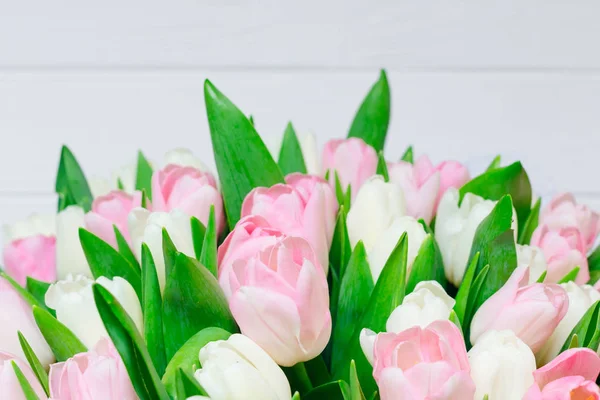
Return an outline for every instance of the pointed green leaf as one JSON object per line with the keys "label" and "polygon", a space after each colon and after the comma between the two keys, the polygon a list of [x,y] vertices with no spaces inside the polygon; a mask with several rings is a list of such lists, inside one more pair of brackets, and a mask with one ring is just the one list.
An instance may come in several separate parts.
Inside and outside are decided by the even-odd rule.
{"label": "pointed green leaf", "polygon": [[341,380],[337,380],[320,386],[313,389],[303,396],[303,400],[345,400],[349,398],[350,389],[348,385],[345,381]]}
{"label": "pointed green leaf", "polygon": [[117,178],[117,186],[118,190],[124,191],[125,189],[124,184],[121,178],[119,178],[121,177]]}
{"label": "pointed green leaf", "polygon": [[381,176],[383,177],[385,182],[389,182],[389,176],[386,162],[383,153],[383,151],[379,151],[378,154],[378,161],[376,173]]}
{"label": "pointed green leaf", "polygon": [[207,79],[204,86],[205,101],[215,160],[221,185],[221,189],[229,225],[232,230],[240,218],[242,202],[248,193],[253,189],[260,186],[269,187],[275,184],[285,182],[282,174],[267,148],[253,126],[242,112]]}
{"label": "pointed green leaf", "polygon": [[39,330],[55,356],[58,362],[64,361],[79,353],[86,352],[87,348],[81,342],[69,329],[44,309],[37,306],[33,306],[33,315]]}
{"label": "pointed green leaf", "polygon": [[39,398],[23,373],[13,359],[11,363],[16,376],[25,397],[25,400],[39,400]]}
{"label": "pointed green leaf", "polygon": [[345,207],[341,206],[339,210],[329,255],[329,261],[333,268],[337,273],[337,275],[343,277],[345,269],[350,257],[352,251],[350,243],[346,224],[347,214]]}
{"label": "pointed green leaf", "polygon": [[588,262],[590,274],[590,280],[588,283],[591,285],[595,284],[600,278],[600,246],[598,246],[592,253],[588,258]]}
{"label": "pointed green leaf", "polygon": [[487,166],[486,172],[489,171],[500,168],[501,164],[501,155],[497,155],[492,161],[488,167]]}
{"label": "pointed green leaf", "polygon": [[337,171],[334,171],[335,187],[335,189],[336,197],[340,206],[342,206],[346,207],[345,202],[345,191],[344,187],[343,187],[339,176]]}
{"label": "pointed green leaf", "polygon": [[290,121],[286,127],[284,133],[278,161],[279,166],[283,175],[285,175],[296,172],[306,174],[307,172],[301,146],[295,131]]}
{"label": "pointed green leaf", "polygon": [[162,301],[158,277],[153,257],[147,245],[143,242],[141,255],[142,263],[142,306],[144,318],[144,338],[151,358],[158,374],[162,376],[166,366],[166,356],[163,330]]}
{"label": "pointed green leaf", "polygon": [[142,189],[141,192],[141,207],[145,209],[148,209],[149,204],[149,200],[148,195],[146,189]]}
{"label": "pointed green leaf", "polygon": [[313,389],[313,386],[304,364],[303,362],[299,362],[294,365],[290,367],[282,367],[283,372],[284,372],[289,383],[291,388],[292,392],[296,391],[304,395]]}
{"label": "pointed green leaf", "polygon": [[361,388],[356,369],[356,365],[354,360],[351,360],[350,369],[349,385],[350,389],[350,396],[348,400],[366,400]]}
{"label": "pointed green leaf", "polygon": [[162,240],[163,254],[165,265],[165,281],[167,281],[174,267],[178,252],[166,229],[163,226],[162,233]]}
{"label": "pointed green leaf", "polygon": [[151,184],[153,171],[152,167],[141,151],[138,151],[137,165],[136,176],[136,182],[135,186],[136,190],[140,190],[150,199],[152,199],[152,186]]}
{"label": "pointed green leaf", "polygon": [[36,297],[35,297],[21,286],[11,277],[4,272],[0,270],[0,277],[5,279],[18,293],[24,300],[32,306],[37,306],[41,308],[46,308],[45,305],[39,302]]}
{"label": "pointed green leaf", "polygon": [[47,396],[50,396],[49,388],[48,375],[46,371],[42,365],[39,359],[25,338],[19,330],[18,332],[18,336],[21,347],[26,358],[31,368],[42,387]]}
{"label": "pointed green leaf", "polygon": [[540,210],[541,206],[541,198],[538,199],[531,210],[526,220],[522,230],[520,231],[519,235],[518,244],[529,244],[534,231],[538,227]]}
{"label": "pointed green leaf", "polygon": [[475,278],[475,274],[480,256],[480,252],[476,252],[471,259],[470,263],[466,270],[461,284],[458,290],[455,300],[456,301],[453,309],[462,325],[464,323],[468,300],[472,284]]}
{"label": "pointed green leaf", "polygon": [[132,251],[127,241],[120,231],[116,225],[113,225],[113,227],[116,239],[118,251],[133,267],[141,268],[139,263],[136,257]]}
{"label": "pointed green leaf", "polygon": [[198,218],[192,216],[191,220],[192,240],[193,240],[194,252],[196,259],[200,259],[200,255],[201,256],[204,239],[206,232],[206,228]]}
{"label": "pointed green leaf", "polygon": [[201,386],[197,380],[189,373],[180,368],[177,370],[176,377],[176,395],[175,400],[182,399],[184,400],[196,395],[203,396],[207,396],[206,392]]}
{"label": "pointed green leaf", "polygon": [[167,355],[167,360],[171,358],[176,352],[188,339],[201,330],[207,327],[220,327],[229,332],[237,332],[237,326],[231,314],[227,300],[215,277],[195,259],[188,257],[184,254],[179,253],[176,260],[175,267],[167,280],[163,301],[163,314],[165,330],[165,343]]}
{"label": "pointed green leaf", "polygon": [[54,316],[56,316],[55,311],[47,307],[45,303],[45,295],[50,286],[50,283],[45,282],[37,280],[31,277],[26,277],[26,290],[36,299],[38,303],[36,305],[40,306],[50,312]]}
{"label": "pointed green leaf", "polygon": [[546,277],[547,273],[547,271],[543,271],[543,272],[537,280],[536,283],[543,283]]}
{"label": "pointed green leaf", "polygon": [[571,338],[568,349],[576,348],[580,347],[578,336],[577,334],[574,334]]}
{"label": "pointed green leaf", "polygon": [[199,259],[200,263],[206,267],[211,272],[216,279],[217,277],[217,231],[214,205],[211,205],[208,221],[203,243],[201,254]]}
{"label": "pointed green leaf", "polygon": [[292,400],[301,400],[301,397],[299,393],[297,392],[296,391],[292,397]]}
{"label": "pointed green leaf", "polygon": [[61,155],[56,180],[55,187],[56,193],[60,196],[58,211],[62,210],[68,206],[75,204],[83,208],[87,212],[91,210],[93,196],[90,189],[84,174],[79,164],[73,154],[67,146],[62,146]]}
{"label": "pointed green leaf", "polygon": [[470,328],[473,317],[476,312],[478,308],[478,304],[481,297],[481,292],[484,285],[487,277],[490,270],[490,266],[486,265],[480,272],[475,279],[471,288],[469,292],[469,297],[467,303],[467,308],[465,314],[465,320],[463,326],[464,337],[466,338],[467,347],[469,345],[470,335]]}
{"label": "pointed green leaf", "polygon": [[423,242],[415,259],[406,285],[406,294],[412,293],[418,283],[424,281],[434,280],[439,282],[443,288],[447,286],[442,256],[434,237],[432,234],[428,234]]}
{"label": "pointed green leaf", "polygon": [[574,268],[561,279],[557,282],[560,284],[565,283],[572,281],[575,281],[580,270],[580,268],[581,267],[577,266]]}
{"label": "pointed green leaf", "polygon": [[408,146],[408,147],[405,151],[400,160],[403,161],[408,162],[412,164],[414,163],[413,148],[412,146]]}
{"label": "pointed green leaf", "polygon": [[[591,348],[590,344],[596,333],[596,331],[600,330],[600,300],[597,301],[590,307],[588,309],[575,326],[565,341],[560,351],[560,353],[569,349],[575,335],[578,337],[579,347],[586,347]],[[592,349],[596,352],[598,346]]]}
{"label": "pointed green leaf", "polygon": [[454,310],[451,310],[450,314],[448,319],[452,322],[462,331],[462,326],[459,318]]}
{"label": "pointed green leaf", "polygon": [[138,296],[141,300],[141,273],[139,268],[135,267],[121,254],[109,244],[105,242],[97,236],[81,227],[79,230],[79,236],[82,247],[94,279],[104,276],[109,279],[116,277],[121,277],[130,283]]}
{"label": "pointed green leaf", "polygon": [[331,381],[331,377],[327,366],[321,354],[314,358],[305,362],[304,363],[305,368],[311,382],[314,387],[322,385]]}
{"label": "pointed green leaf", "polygon": [[391,105],[391,96],[386,74],[384,70],[381,70],[379,79],[373,86],[363,101],[355,116],[349,131],[348,137],[357,137],[362,139],[377,151],[383,150],[389,124]]}

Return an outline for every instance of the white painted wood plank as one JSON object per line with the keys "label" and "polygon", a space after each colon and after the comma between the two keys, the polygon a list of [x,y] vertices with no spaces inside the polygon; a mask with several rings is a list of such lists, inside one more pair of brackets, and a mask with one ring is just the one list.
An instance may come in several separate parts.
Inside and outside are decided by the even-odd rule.
{"label": "white painted wood plank", "polygon": [[[313,131],[321,144],[331,138],[345,135],[356,108],[376,76],[376,72],[210,72],[200,70],[181,73],[150,72],[134,73],[55,72],[51,73],[0,73],[0,192],[51,193],[61,143],[67,143],[75,152],[88,175],[109,175],[108,170],[133,161],[137,149],[141,148],[152,158],[158,160],[167,149],[180,146],[190,147],[202,158],[212,165],[212,154],[203,100],[203,81],[207,76],[247,113],[254,114],[260,132],[266,135],[280,135],[288,119],[294,121],[300,131]],[[560,190],[599,194],[597,152],[600,147],[600,114],[596,111],[600,100],[600,76],[508,74],[403,73],[391,70],[389,74],[393,93],[393,112],[386,155],[391,159],[398,157],[409,143],[415,144],[417,153],[428,152],[434,161],[449,158],[465,161],[480,171],[496,153],[504,154],[507,160],[519,158],[523,160],[538,194],[547,194]]]}
{"label": "white painted wood plank", "polygon": [[592,0],[555,1],[534,0],[474,1],[417,1],[381,0],[376,2],[360,0],[309,0],[298,2],[267,0],[256,2],[233,0],[215,2],[206,0],[150,1],[128,1],[110,0],[87,2],[72,0],[4,1],[0,2],[0,66],[8,68],[49,66],[53,67],[96,66],[228,67],[237,69],[245,66],[299,68],[335,67],[442,68],[600,68],[600,54],[596,49],[600,31],[598,20],[600,3]]}

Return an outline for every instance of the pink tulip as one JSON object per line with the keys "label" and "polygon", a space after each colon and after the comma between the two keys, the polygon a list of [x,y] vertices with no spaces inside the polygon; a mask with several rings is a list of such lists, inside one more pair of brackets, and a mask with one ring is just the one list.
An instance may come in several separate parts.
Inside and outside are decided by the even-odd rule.
{"label": "pink tulip", "polygon": [[547,274],[544,282],[557,282],[561,279],[575,267],[581,267],[575,281],[578,284],[585,284],[590,279],[588,263],[586,256],[587,251],[584,238],[579,230],[574,227],[566,227],[555,231],[550,229],[545,225],[540,225],[534,232],[531,241],[531,245],[541,248],[547,263]]}
{"label": "pink tulip", "polygon": [[388,164],[388,170],[390,181],[399,185],[403,191],[407,205],[407,214],[416,218],[422,218],[429,223],[436,211],[440,200],[446,190],[452,187],[459,188],[470,179],[468,171],[461,163],[453,161],[445,161],[435,167],[425,154],[416,160],[414,164],[403,161]]}
{"label": "pink tulip", "polygon": [[36,394],[39,399],[46,399],[46,396],[42,387],[27,363],[20,359],[8,353],[0,352],[0,399],[13,400],[26,400],[26,397],[16,375],[12,362],[14,362],[21,371]]}
{"label": "pink tulip", "polygon": [[259,187],[251,191],[243,201],[241,216],[259,215],[266,219],[271,226],[287,235],[302,237],[309,241],[318,256],[320,264],[327,269],[329,248],[332,239],[337,210],[337,202],[331,188],[320,178],[304,176],[295,173],[290,178],[291,185],[278,184],[269,188]]}
{"label": "pink tulip", "polygon": [[330,338],[332,323],[329,308],[329,295],[325,274],[312,248],[306,240],[296,237],[286,237],[246,261],[242,260],[235,261],[227,275],[232,293],[229,299],[230,309],[243,334],[249,337],[265,350],[279,365],[288,366],[312,359],[322,352]]}
{"label": "pink tulip", "polygon": [[337,171],[341,183],[344,190],[351,184],[352,198],[354,198],[362,184],[370,177],[376,174],[378,161],[378,156],[374,149],[359,138],[350,138],[346,139],[337,139],[331,140],[325,144],[323,151],[323,160],[322,164],[324,173],[329,172],[329,178],[330,184],[335,185],[335,172]]}
{"label": "pink tulip", "polygon": [[590,210],[587,206],[577,203],[574,197],[571,193],[563,193],[555,196],[547,206],[542,211],[540,217],[540,225],[544,224],[551,230],[558,230],[568,227],[576,227],[581,233],[587,250],[592,248],[600,231],[600,215],[596,212]]}
{"label": "pink tulip", "polygon": [[525,396],[523,400],[600,400],[600,389],[595,382],[600,372],[600,357],[592,350],[585,348],[573,348],[562,353],[549,363],[533,373],[535,381]]}
{"label": "pink tulip", "polygon": [[109,339],[100,340],[94,350],[78,354],[64,362],[53,364],[50,369],[49,378],[51,398],[59,400],[137,400],[138,398],[134,390],[126,369],[118,353]]}
{"label": "pink tulip", "polygon": [[191,216],[198,218],[203,224],[207,224],[211,205],[214,205],[217,228],[220,233],[225,225],[222,199],[218,189],[216,181],[212,174],[190,167],[184,167],[177,165],[171,164],[160,170],[154,172],[152,179],[152,191],[153,211],[170,211],[176,208]]}
{"label": "pink tulip", "polygon": [[4,249],[4,263],[5,271],[21,285],[25,286],[27,276],[40,280],[48,282],[53,282],[56,278],[56,238],[53,236],[47,236],[40,234],[15,240],[7,244]]}
{"label": "pink tulip", "polygon": [[473,399],[475,392],[475,386],[470,376],[470,369],[464,341],[460,330],[448,320],[440,320],[434,322],[425,328],[414,327],[399,333],[380,333],[375,340],[373,358],[373,375],[378,384],[382,400],[397,399],[426,400],[456,400]]}
{"label": "pink tulip", "polygon": [[128,229],[128,215],[133,209],[141,206],[142,198],[142,193],[138,191],[131,195],[123,191],[112,191],[106,195],[95,198],[92,204],[92,210],[85,215],[85,225],[88,230],[116,248],[117,244],[113,226],[116,226],[127,241],[130,241],[130,235]]}
{"label": "pink tulip", "polygon": [[553,332],[568,310],[568,297],[566,292],[560,285],[537,283],[528,285],[529,275],[529,268],[525,266],[516,269],[504,286],[493,295],[479,308],[474,317],[471,326],[471,341],[474,345],[484,333],[491,330],[510,330],[535,352],[540,349]]}

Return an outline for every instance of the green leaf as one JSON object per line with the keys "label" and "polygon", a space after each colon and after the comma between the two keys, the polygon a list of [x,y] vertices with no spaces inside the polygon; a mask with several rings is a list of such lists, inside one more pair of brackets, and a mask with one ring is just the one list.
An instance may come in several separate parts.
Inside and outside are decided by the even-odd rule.
{"label": "green leaf", "polygon": [[35,375],[45,392],[47,396],[50,396],[49,388],[48,375],[46,371],[42,365],[39,359],[25,338],[19,330],[18,332],[18,336],[21,347],[26,358],[31,368]]}
{"label": "green leaf", "polygon": [[133,321],[113,295],[105,288],[98,284],[93,284],[92,288],[96,306],[106,329],[125,366],[134,388],[140,400],[169,400],[168,394],[155,369],[148,351]]}
{"label": "green leaf", "polygon": [[336,197],[341,208],[343,206],[347,210],[349,210],[350,206],[351,192],[351,188],[349,184],[344,190],[337,171],[334,171],[335,175],[335,189]]}
{"label": "green leaf", "polygon": [[279,155],[278,164],[284,176],[285,175],[296,172],[306,174],[307,172],[300,143],[291,122],[289,122],[285,130]]}
{"label": "green leaf", "polygon": [[189,373],[180,368],[177,370],[176,377],[176,394],[175,399],[182,399],[184,400],[190,397],[197,395],[207,395],[206,391],[201,387],[198,381]]}
{"label": "green leaf", "polygon": [[37,301],[36,305],[40,306],[50,312],[54,316],[56,316],[55,311],[47,307],[45,303],[45,295],[50,286],[50,283],[45,282],[37,280],[31,277],[26,277],[26,289]]}
{"label": "green leaf", "polygon": [[64,361],[79,353],[85,352],[88,350],[75,335],[64,325],[44,309],[37,306],[33,306],[33,315],[37,325],[45,340],[55,356],[58,362]]}
{"label": "green leaf", "polygon": [[575,280],[580,270],[580,268],[581,267],[577,266],[574,268],[561,279],[557,282],[560,284],[565,283],[572,281],[576,281]]}
{"label": "green leaf", "polygon": [[149,199],[152,199],[152,183],[151,185],[153,171],[152,167],[141,151],[138,151],[137,165],[136,176],[136,182],[135,186],[136,190],[140,190],[147,195]]}
{"label": "green leaf", "polygon": [[445,275],[442,255],[432,234],[428,234],[423,242],[415,259],[406,285],[406,294],[412,293],[418,283],[424,281],[434,280],[440,283],[444,287],[448,285]]}
{"label": "green leaf", "polygon": [[412,164],[414,163],[413,148],[412,146],[408,146],[408,147],[405,151],[400,160],[403,161],[408,162]]}
{"label": "green leaf", "polygon": [[539,222],[539,217],[541,205],[541,198],[538,198],[527,218],[523,227],[519,234],[518,243],[521,244],[529,244],[531,240],[533,233],[537,227]]}
{"label": "green leaf", "polygon": [[166,358],[163,328],[162,303],[161,293],[155,263],[150,250],[147,245],[143,243],[141,252],[142,268],[142,306],[144,318],[144,336],[147,347],[154,366],[161,377],[167,364]]}
{"label": "green leaf", "polygon": [[163,226],[162,233],[162,240],[163,254],[165,265],[165,281],[167,281],[174,268],[178,252],[166,229]]}
{"label": "green leaf", "polygon": [[501,155],[497,155],[492,161],[488,167],[487,166],[486,172],[489,171],[491,171],[500,168],[501,164]]}
{"label": "green leaf", "polygon": [[119,176],[117,179],[117,186],[118,190],[124,191],[125,189],[124,184],[121,178]]}
{"label": "green leaf", "polygon": [[[580,347],[585,347],[590,348],[595,351],[599,348],[597,342],[599,338],[595,338],[600,330],[600,300],[594,303],[585,313],[575,326],[565,341],[559,353],[559,354],[569,349],[573,341],[573,337],[576,336]],[[593,344],[597,347],[592,348]]]}
{"label": "green leaf", "polygon": [[301,396],[300,396],[299,392],[295,392],[293,396],[292,395],[292,400],[301,400]]}
{"label": "green leaf", "polygon": [[494,200],[499,200],[507,194],[511,196],[513,204],[517,214],[519,232],[523,232],[527,218],[529,214],[532,200],[532,191],[529,179],[525,170],[520,162],[516,162],[506,167],[496,169],[486,172],[467,183],[460,189],[461,201],[466,193],[473,193],[487,199]]}
{"label": "green leaf", "polygon": [[296,391],[304,395],[305,394],[313,389],[313,386],[305,366],[305,362],[299,362],[294,365],[290,367],[282,367],[283,372],[285,373],[286,377],[289,381],[292,392]]}
{"label": "green leaf", "polygon": [[85,212],[91,211],[93,196],[90,189],[84,174],[79,164],[73,154],[67,146],[62,146],[61,155],[56,179],[55,188],[56,192],[59,196],[59,203],[58,212],[69,206],[75,204],[83,208]]}
{"label": "green leaf", "polygon": [[18,293],[24,300],[32,306],[37,306],[41,308],[46,308],[45,304],[40,303],[35,297],[21,286],[11,277],[4,272],[0,270],[0,277],[5,279]]}
{"label": "green leaf", "polygon": [[571,341],[569,345],[568,349],[576,348],[580,347],[578,336],[577,334],[574,334],[571,339]]}
{"label": "green leaf", "polygon": [[547,273],[547,271],[543,271],[543,272],[537,280],[536,283],[543,283],[546,277]]}
{"label": "green leaf", "polygon": [[366,250],[362,241],[359,241],[355,247],[347,267],[346,271],[341,280],[336,320],[332,336],[333,343],[332,356],[332,365],[337,367],[340,363],[346,361],[342,358],[344,355],[344,350],[348,346],[356,326],[356,321],[360,321],[368,304],[374,285],[372,274],[368,263]]}
{"label": "green leaf", "polygon": [[356,369],[356,365],[354,361],[355,360],[351,360],[350,369],[349,385],[350,389],[350,396],[348,400],[366,400],[361,388]]}
{"label": "green leaf", "polygon": [[249,121],[251,125],[255,126],[255,123],[253,115],[248,115],[248,121]]}
{"label": "green leaf", "polygon": [[337,380],[320,386],[313,389],[306,394],[303,398],[303,400],[345,400],[349,398],[350,388],[346,382],[342,380]]}
{"label": "green leaf", "polygon": [[136,257],[132,251],[127,241],[120,231],[116,225],[113,225],[113,227],[116,239],[118,251],[133,267],[141,268],[139,263]]}
{"label": "green leaf", "polygon": [[321,354],[314,358],[303,363],[311,382],[314,387],[327,383],[331,381],[331,377],[327,366]]}
{"label": "green leaf", "polygon": [[346,266],[348,263],[352,251],[349,239],[346,222],[347,216],[347,212],[345,206],[340,206],[334,231],[331,247],[330,246],[329,259],[330,263],[339,276],[343,277]]}
{"label": "green leaf", "polygon": [[362,103],[355,116],[349,131],[348,137],[357,137],[362,139],[377,151],[383,150],[387,133],[390,118],[391,102],[390,90],[385,71],[381,70],[379,79],[372,87]]}
{"label": "green leaf", "polygon": [[461,331],[463,330],[462,327],[460,320],[454,310],[452,310],[451,309],[450,314],[448,319],[456,325]]}
{"label": "green leaf", "polygon": [[23,373],[13,359],[11,363],[16,376],[18,381],[25,396],[25,400],[39,400],[39,398]]}
{"label": "green leaf", "polygon": [[229,309],[228,302],[215,277],[195,259],[188,257],[184,253],[179,253],[176,260],[175,267],[167,281],[163,299],[163,314],[165,330],[165,343],[167,355],[167,360],[171,358],[184,343],[195,334],[206,327],[220,327],[229,332],[237,332],[237,326]]}
{"label": "green leaf", "polygon": [[219,340],[227,340],[232,334],[220,328],[210,327],[202,330],[193,336],[181,346],[168,363],[162,380],[166,387],[167,391],[170,395],[175,396],[176,392],[176,372],[181,369],[185,372],[192,374],[201,367],[199,359],[199,351],[208,343]]}
{"label": "green leaf", "polygon": [[201,254],[199,259],[200,263],[206,267],[211,272],[216,279],[217,277],[217,238],[218,234],[217,231],[214,205],[211,205],[208,221],[203,243]]}
{"label": "green leaf", "polygon": [[117,277],[121,277],[130,283],[135,291],[139,299],[142,299],[141,290],[141,274],[140,269],[135,267],[121,254],[110,245],[92,233],[80,227],[79,232],[79,236],[82,247],[94,279],[104,276],[109,279]]}
{"label": "green leaf", "polygon": [[470,341],[470,330],[472,319],[480,304],[481,294],[486,279],[490,270],[490,266],[486,265],[480,272],[475,279],[472,286],[469,291],[469,297],[467,301],[467,306],[465,314],[465,320],[463,324],[463,330],[466,344],[469,345]]}
{"label": "green leaf", "polygon": [[200,259],[200,255],[201,256],[204,239],[206,232],[206,228],[199,219],[195,217],[191,217],[191,223],[192,237],[194,249],[194,252],[196,259]]}
{"label": "green leaf", "polygon": [[149,203],[148,195],[146,191],[146,189],[142,189],[141,192],[141,207],[145,209],[148,209]]}
{"label": "green leaf", "polygon": [[475,278],[475,271],[476,271],[480,255],[480,252],[476,252],[472,258],[466,270],[461,284],[458,290],[455,300],[455,305],[453,309],[462,325],[464,323],[468,300],[472,285]]}
{"label": "green leaf", "polygon": [[242,112],[210,82],[206,79],[204,87],[205,100],[215,160],[221,185],[221,189],[229,225],[232,230],[240,218],[242,202],[248,193],[253,189],[260,186],[269,187],[275,184],[285,182],[282,174],[267,148],[253,126]]}
{"label": "green leaf", "polygon": [[591,285],[595,284],[600,278],[600,246],[598,246],[592,253],[588,258],[588,262],[590,274],[590,280],[588,283]]}
{"label": "green leaf", "polygon": [[376,173],[381,176],[383,177],[385,182],[389,182],[389,176],[386,162],[383,153],[383,151],[379,151],[378,154],[378,161]]}

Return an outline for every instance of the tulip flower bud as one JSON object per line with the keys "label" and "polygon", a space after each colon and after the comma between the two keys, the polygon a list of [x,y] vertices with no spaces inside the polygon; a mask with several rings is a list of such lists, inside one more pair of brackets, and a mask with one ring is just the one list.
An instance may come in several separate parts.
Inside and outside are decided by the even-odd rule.
{"label": "tulip flower bud", "polygon": [[228,279],[232,293],[229,299],[230,309],[243,334],[249,337],[267,352],[280,366],[291,366],[299,362],[310,360],[322,352],[330,337],[332,326],[329,304],[329,296],[326,277],[310,244],[305,239],[294,237],[286,237],[246,261],[242,260],[234,262],[233,266],[221,280]]}
{"label": "tulip flower bud", "polygon": [[536,368],[535,358],[530,348],[524,343],[510,330],[503,331],[490,331],[483,335],[468,353],[469,361],[471,368],[471,376],[476,386],[475,399],[483,399],[486,394],[489,400],[521,400],[534,381],[533,374]]}
{"label": "tulip flower bud", "polygon": [[546,364],[556,357],[573,329],[586,312],[596,301],[600,300],[600,292],[589,285],[582,285],[580,286],[573,282],[569,282],[560,285],[566,290],[568,298],[568,305],[566,314],[541,349],[536,354],[539,364],[542,365]]}
{"label": "tulip flower bud", "polygon": [[529,267],[529,283],[535,283],[546,270],[546,262],[544,254],[540,248],[533,246],[516,244],[517,260],[517,267]]}
{"label": "tulip flower bud", "polygon": [[28,218],[19,221],[11,225],[4,225],[4,235],[7,242],[29,237],[38,235],[49,236],[56,236],[56,214],[37,214],[33,213]]}
{"label": "tulip flower bud", "polygon": [[22,360],[10,354],[6,353],[0,352],[0,398],[8,400],[27,400],[20,383],[17,378],[12,362],[14,362],[21,371],[39,399],[45,399],[46,396],[42,387],[28,364]]}
{"label": "tulip flower bud", "polygon": [[392,312],[387,321],[386,326],[386,331],[398,333],[415,326],[423,328],[438,320],[447,320],[455,303],[454,299],[447,294],[439,283],[435,281],[423,281],[418,283],[413,292],[407,295],[401,304]]}
{"label": "tulip flower bud", "polygon": [[59,212],[56,220],[57,224],[56,229],[56,257],[57,279],[64,279],[71,274],[91,277],[91,272],[80,242],[79,235],[79,229],[85,226],[85,214],[82,208],[78,206],[72,205]]}
{"label": "tulip flower bud", "polygon": [[287,378],[281,369],[269,356],[263,349],[246,336],[239,334],[233,334],[229,339],[210,342],[200,350],[199,358],[202,368],[196,371],[194,376],[205,390],[212,400],[237,400],[254,399],[287,400],[291,399],[291,390]]}
{"label": "tulip flower bud", "polygon": [[176,165],[182,167],[191,167],[201,171],[209,171],[208,167],[198,158],[196,157],[190,149],[184,148],[175,148],[170,150],[165,153],[162,168],[164,168],[170,165]]}
{"label": "tulip flower bud", "polygon": [[[55,310],[57,319],[74,333],[88,349],[93,349],[101,338],[109,337],[95,305],[92,288],[93,280],[82,276],[69,277],[65,280],[59,281],[49,287],[45,297],[46,305]],[[141,306],[133,287],[125,280],[119,277],[110,280],[105,277],[100,277],[95,281],[111,292],[127,312],[135,323],[139,331],[143,333],[143,320]]]}

